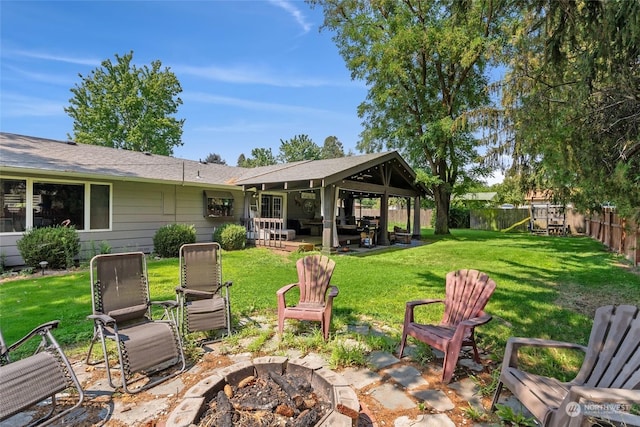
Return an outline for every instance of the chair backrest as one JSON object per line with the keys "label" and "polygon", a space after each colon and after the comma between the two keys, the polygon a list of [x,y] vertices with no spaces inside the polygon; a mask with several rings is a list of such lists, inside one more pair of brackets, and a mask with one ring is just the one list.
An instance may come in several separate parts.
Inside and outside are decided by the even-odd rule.
{"label": "chair backrest", "polygon": [[189,289],[201,291],[216,292],[221,288],[221,257],[220,247],[218,243],[213,242],[211,243],[204,243],[186,244],[180,247],[180,285]]}
{"label": "chair backrest", "polygon": [[118,320],[123,321],[146,317],[149,309],[149,294],[145,254],[140,252],[132,253],[108,254],[95,256],[91,261],[91,274],[93,311],[107,314]]}
{"label": "chair backrest", "polygon": [[617,306],[609,305],[597,309],[595,315],[586,354],[580,371],[573,382],[574,384],[605,388],[640,389],[640,313],[638,307],[630,305],[621,305]]}
{"label": "chair backrest", "polygon": [[310,255],[298,260],[296,264],[298,276],[298,283],[300,290],[300,303],[324,304],[327,290],[335,267],[335,261],[323,255]]}
{"label": "chair backrest", "polygon": [[485,274],[476,270],[460,270],[451,272],[446,275],[445,304],[445,310],[442,322],[443,325],[456,325],[465,320],[476,317],[483,311],[489,299],[493,293],[496,287],[496,283]]}

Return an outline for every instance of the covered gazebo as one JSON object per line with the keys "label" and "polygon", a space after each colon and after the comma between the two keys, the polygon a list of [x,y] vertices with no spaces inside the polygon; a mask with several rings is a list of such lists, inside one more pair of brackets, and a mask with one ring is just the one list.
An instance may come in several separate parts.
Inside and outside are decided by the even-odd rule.
{"label": "covered gazebo", "polygon": [[[412,222],[409,208],[407,222],[414,237],[420,237],[420,203],[427,191],[423,185],[416,182],[416,174],[396,151],[391,152],[377,153],[331,159],[306,161],[255,168],[245,174],[235,183],[242,186],[246,194],[254,193],[253,197],[259,199],[261,193],[285,193],[290,195],[293,200],[303,199],[303,193],[319,195],[319,201],[310,202],[309,206],[317,204],[314,213],[321,224],[322,248],[325,253],[338,246],[336,218],[339,206],[348,215],[353,215],[353,200],[357,198],[380,198],[380,229],[388,230],[388,205],[390,197],[399,197],[408,199],[407,207],[414,205]],[[378,244],[388,246],[387,232],[382,232],[379,237]]]}

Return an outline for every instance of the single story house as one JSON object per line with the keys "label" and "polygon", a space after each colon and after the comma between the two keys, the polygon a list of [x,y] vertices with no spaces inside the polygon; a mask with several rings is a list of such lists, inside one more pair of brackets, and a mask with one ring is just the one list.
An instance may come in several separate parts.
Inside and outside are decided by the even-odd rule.
{"label": "single story house", "polygon": [[[389,197],[402,197],[413,200],[414,210],[413,233],[419,235],[420,224],[419,213],[420,200],[426,193],[426,188],[415,181],[415,173],[396,151],[312,161],[304,161],[253,168],[233,167],[152,154],[0,132],[0,203],[3,209],[0,218],[0,253],[6,266],[22,265],[22,259],[15,245],[26,229],[52,225],[74,225],[79,232],[84,257],[91,255],[105,241],[114,253],[135,250],[151,253],[153,249],[153,236],[161,226],[172,223],[194,224],[198,241],[210,241],[215,228],[225,223],[245,224],[249,233],[257,233],[254,227],[257,219],[271,219],[278,222],[282,230],[294,228],[302,219],[316,225],[317,232],[321,235],[323,252],[337,247],[337,227],[353,216],[353,199],[361,197],[381,198],[380,228],[386,231],[387,223],[386,209]],[[380,244],[387,244],[386,233],[382,233]]]}

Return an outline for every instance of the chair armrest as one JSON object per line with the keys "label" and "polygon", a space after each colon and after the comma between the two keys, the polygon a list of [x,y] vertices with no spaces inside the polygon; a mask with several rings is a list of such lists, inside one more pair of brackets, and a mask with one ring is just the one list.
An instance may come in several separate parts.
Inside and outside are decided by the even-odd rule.
{"label": "chair armrest", "polygon": [[203,291],[195,290],[182,287],[178,286],[180,287],[176,287],[176,293],[185,295],[186,296],[195,297],[200,299],[209,298],[213,297],[214,293],[215,292]]}
{"label": "chair armrest", "polygon": [[165,308],[174,308],[178,306],[177,302],[173,300],[165,300],[163,301],[150,301],[150,305],[162,306]]}
{"label": "chair armrest", "polygon": [[533,338],[527,338],[513,337],[508,339],[503,360],[503,367],[507,366],[517,368],[518,362],[518,350],[522,347],[556,348],[574,349],[581,350],[586,353],[587,347],[577,344],[558,341]]}
{"label": "chair armrest", "polygon": [[55,320],[40,325],[32,330],[26,335],[22,338],[7,348],[5,353],[9,353],[19,347],[31,338],[36,335],[45,335],[49,330],[57,328],[59,324],[60,320]]}
{"label": "chair armrest", "polygon": [[285,285],[278,290],[277,293],[278,296],[283,295],[290,290],[295,287],[299,285],[298,283],[294,283],[294,284]]}
{"label": "chair armrest", "polygon": [[331,285],[330,285],[329,289],[328,298],[331,299],[335,298],[339,293],[339,290],[337,286]]}
{"label": "chair armrest", "polygon": [[583,412],[582,406],[580,406],[580,411],[575,411],[568,406],[578,404],[583,400],[585,404],[595,404],[598,413],[598,404],[608,403],[612,404],[610,408],[604,407],[601,414],[605,419],[614,412],[618,412],[622,413],[627,411],[621,405],[629,405],[640,403],[640,390],[623,389],[615,388],[600,388],[581,386],[571,386],[567,394],[556,411],[557,417],[555,421],[557,425],[568,426],[581,425],[584,416],[599,415],[596,413],[590,413],[587,406],[587,411]]}
{"label": "chair armrest", "polygon": [[87,316],[87,319],[92,320],[94,320],[94,322],[99,322],[105,325],[114,324],[116,323],[115,319],[110,316],[107,315],[102,313],[95,313],[92,315]]}
{"label": "chair armrest", "polygon": [[431,304],[438,303],[444,303],[444,299],[423,299],[421,300],[415,300],[406,302],[405,314],[405,318],[404,323],[405,327],[410,323],[414,322],[414,309],[418,306]]}
{"label": "chair armrest", "polygon": [[458,324],[461,326],[464,327],[474,327],[488,323],[492,318],[492,316],[486,313],[482,312],[481,312],[480,316],[462,321]]}
{"label": "chair armrest", "polygon": [[289,291],[295,287],[299,286],[298,282],[293,284],[285,285],[278,290],[276,294],[277,298],[278,308],[279,312],[280,312],[286,308],[286,301],[285,294]]}
{"label": "chair armrest", "polygon": [[227,281],[222,284],[223,287],[227,287],[227,288],[232,286],[233,284],[233,282],[231,281]]}
{"label": "chair armrest", "polygon": [[407,308],[411,307],[412,309],[417,306],[430,304],[437,303],[444,303],[444,299],[424,299],[420,300],[415,300],[406,302],[406,306]]}
{"label": "chair armrest", "polygon": [[603,402],[627,404],[637,404],[640,400],[640,390],[613,388],[601,388],[581,386],[572,386],[569,391],[569,393],[565,399],[576,402],[581,398],[585,399],[592,402]]}

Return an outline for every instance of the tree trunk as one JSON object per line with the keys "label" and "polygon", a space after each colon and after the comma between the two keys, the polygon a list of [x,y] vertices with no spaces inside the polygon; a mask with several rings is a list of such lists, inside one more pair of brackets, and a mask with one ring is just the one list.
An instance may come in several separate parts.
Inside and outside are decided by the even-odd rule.
{"label": "tree trunk", "polygon": [[451,194],[448,184],[441,184],[434,187],[434,196],[436,207],[436,221],[434,233],[436,235],[443,235],[450,234],[448,225],[449,219],[449,211]]}

